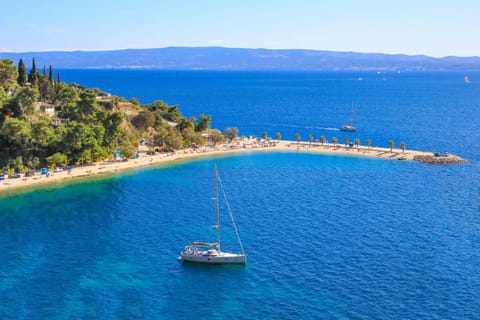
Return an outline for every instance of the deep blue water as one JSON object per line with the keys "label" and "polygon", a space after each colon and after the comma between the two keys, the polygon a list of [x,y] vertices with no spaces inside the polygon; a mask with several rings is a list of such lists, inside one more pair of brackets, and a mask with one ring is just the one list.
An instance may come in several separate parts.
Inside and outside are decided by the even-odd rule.
{"label": "deep blue water", "polygon": [[[110,70],[67,70],[60,70],[63,80],[70,82],[79,82],[89,87],[96,87],[113,94],[138,98],[143,103],[149,103],[160,99],[170,104],[178,104],[185,116],[197,116],[201,113],[213,115],[213,127],[222,129],[234,126],[239,128],[240,135],[260,135],[264,131],[273,137],[279,131],[284,139],[294,140],[295,133],[300,133],[304,141],[310,133],[316,138],[324,134],[329,140],[335,135],[341,142],[346,135],[353,141],[357,136],[363,144],[369,138],[374,146],[387,146],[391,138],[398,145],[403,141],[412,149],[447,151],[480,160],[479,153],[472,150],[478,148],[480,113],[480,72],[468,72],[471,83],[465,84],[463,80],[465,73],[453,72],[410,72],[378,74],[374,72],[260,72],[190,71]],[[352,102],[355,108],[356,124],[359,129],[358,134],[346,134],[336,130],[351,119]]]}
{"label": "deep blue water", "polygon": [[[185,115],[212,114],[216,127],[238,126],[241,134],[280,133],[291,140],[295,133],[334,136],[343,141],[344,133],[326,129],[339,127],[349,116],[352,99],[356,105],[360,140],[371,138],[374,144],[386,146],[389,139],[407,142],[408,147],[453,152],[473,161],[464,165],[434,166],[408,162],[295,153],[265,153],[205,159],[158,168],[147,168],[109,177],[73,184],[44,186],[38,190],[0,198],[0,317],[7,319],[193,319],[477,319],[480,312],[480,188],[479,152],[480,95],[480,74],[468,74],[472,84],[466,86],[460,73],[412,73],[390,74],[384,82],[374,73],[163,72],[145,71],[62,70],[62,78],[148,102],[161,98],[171,104],[178,103]],[[188,241],[213,239],[213,162],[218,165],[249,260],[247,267],[183,265],[176,260],[179,252]],[[226,224],[223,230],[224,248],[236,249],[233,232]]]}

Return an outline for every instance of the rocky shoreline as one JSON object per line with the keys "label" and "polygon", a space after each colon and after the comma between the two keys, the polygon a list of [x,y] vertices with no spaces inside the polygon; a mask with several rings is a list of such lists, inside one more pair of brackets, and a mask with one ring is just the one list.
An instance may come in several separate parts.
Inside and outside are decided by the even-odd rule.
{"label": "rocky shoreline", "polygon": [[464,163],[467,161],[466,160],[460,157],[454,155],[448,154],[440,154],[432,153],[434,154],[420,155],[415,155],[413,159],[414,160],[422,163],[433,164],[449,164]]}

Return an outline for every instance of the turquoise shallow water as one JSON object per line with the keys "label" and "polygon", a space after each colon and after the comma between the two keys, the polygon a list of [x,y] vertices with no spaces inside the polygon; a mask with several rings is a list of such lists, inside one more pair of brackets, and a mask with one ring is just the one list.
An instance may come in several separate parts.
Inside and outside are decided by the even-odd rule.
{"label": "turquoise shallow water", "polygon": [[[467,165],[432,166],[411,162],[295,153],[244,154],[219,158],[210,158],[159,168],[147,168],[94,180],[84,180],[76,184],[43,186],[38,190],[0,196],[0,318],[11,319],[309,319],[477,319],[480,312],[480,226],[478,125],[480,119],[480,77],[478,73],[469,74],[471,85],[465,86],[461,73],[413,73],[387,74],[387,81],[379,80],[375,73],[188,72],[105,70],[62,70],[62,78],[130,97],[135,96],[146,102],[161,98],[170,103],[178,103],[185,114],[211,113],[217,127],[238,126],[241,134],[282,133],[283,138],[292,139],[297,131],[305,138],[310,133],[327,137],[372,139],[374,145],[387,145],[389,139],[406,142],[409,148],[452,152],[471,160]],[[188,241],[214,239],[213,164],[217,162],[248,256],[247,267],[182,265],[175,259]],[[335,131],[348,117],[352,99],[356,106],[359,130],[356,135]],[[236,249],[233,231],[225,225],[222,235],[226,249]]]}
{"label": "turquoise shallow water", "polygon": [[[474,318],[479,315],[480,296],[479,262],[480,220],[473,202],[476,194],[458,178],[469,173],[470,165],[434,167],[417,163],[293,153],[254,154],[203,160],[162,168],[149,168],[98,181],[44,189],[4,199],[0,203],[0,233],[2,237],[0,255],[0,314],[3,318],[62,319],[71,317],[112,319],[149,318],[263,319],[372,318],[430,319],[435,318]],[[247,267],[183,265],[176,260],[178,253],[188,241],[214,237],[213,162],[218,165],[249,259]],[[233,231],[225,225],[223,236],[225,248],[236,249]]]}

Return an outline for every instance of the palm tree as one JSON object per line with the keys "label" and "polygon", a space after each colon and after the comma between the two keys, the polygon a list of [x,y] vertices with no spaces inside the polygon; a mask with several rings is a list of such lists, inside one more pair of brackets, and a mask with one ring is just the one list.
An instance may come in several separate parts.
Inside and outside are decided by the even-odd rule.
{"label": "palm tree", "polygon": [[401,150],[402,148],[402,153],[404,153],[406,148],[406,143],[405,142],[401,142],[400,145]]}
{"label": "palm tree", "polygon": [[346,137],[343,139],[345,147],[349,146],[348,145],[349,140],[348,137]]}
{"label": "palm tree", "polygon": [[332,140],[332,141],[334,145],[334,149],[336,146],[336,142],[337,144],[338,138],[337,137],[333,137]]}
{"label": "palm tree", "polygon": [[267,132],[263,131],[265,132],[262,132],[262,138],[265,140],[267,137]]}
{"label": "palm tree", "polygon": [[366,143],[368,147],[369,150],[370,148],[372,143],[371,139],[368,139],[367,138]]}
{"label": "palm tree", "polygon": [[394,145],[394,141],[393,140],[389,140],[388,145],[389,143],[390,151],[391,152],[393,152]]}
{"label": "palm tree", "polygon": [[298,133],[295,134],[295,140],[297,141],[297,145],[298,144],[301,138],[301,135]]}
{"label": "palm tree", "polygon": [[281,136],[280,132],[277,132],[275,136],[275,137],[278,143],[279,140],[281,140]]}
{"label": "palm tree", "polygon": [[313,135],[311,134],[308,135],[309,144],[311,145],[311,144],[313,140]]}
{"label": "palm tree", "polygon": [[322,145],[325,143],[326,139],[326,137],[322,135],[320,138],[320,141]]}
{"label": "palm tree", "polygon": [[359,146],[360,142],[359,138],[356,138],[354,141],[355,146],[356,144],[357,150],[358,151],[359,150]]}

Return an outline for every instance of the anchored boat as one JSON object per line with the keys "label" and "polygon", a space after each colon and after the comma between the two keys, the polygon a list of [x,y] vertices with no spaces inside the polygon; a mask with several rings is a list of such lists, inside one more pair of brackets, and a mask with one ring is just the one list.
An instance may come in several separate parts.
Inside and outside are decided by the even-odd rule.
{"label": "anchored boat", "polygon": [[[216,242],[211,243],[209,242],[201,242],[195,241],[186,246],[178,258],[180,260],[186,262],[190,262],[210,264],[246,264],[246,255],[235,223],[234,218],[227,200],[226,194],[224,190],[223,185],[219,176],[216,165],[215,166],[215,178],[216,200]],[[231,219],[232,223],[241,251],[240,253],[233,253],[222,251],[220,237],[220,221],[219,198],[219,190],[221,190],[226,206],[228,212]]]}
{"label": "anchored boat", "polygon": [[354,106],[352,102],[352,107],[351,122],[343,125],[342,126],[340,129],[341,131],[352,132],[356,132],[357,130],[357,129],[354,124],[355,120],[355,115]]}

